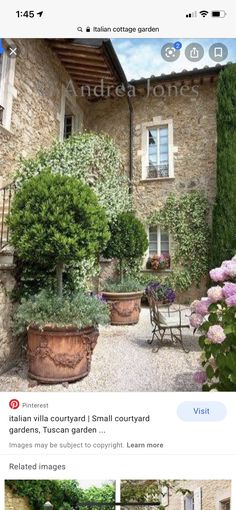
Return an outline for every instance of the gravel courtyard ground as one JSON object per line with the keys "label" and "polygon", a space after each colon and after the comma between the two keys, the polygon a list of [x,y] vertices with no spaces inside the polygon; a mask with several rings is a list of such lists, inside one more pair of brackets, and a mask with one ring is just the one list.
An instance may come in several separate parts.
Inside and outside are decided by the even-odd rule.
{"label": "gravel courtyard ground", "polygon": [[173,345],[167,343],[156,353],[152,352],[152,346],[147,343],[147,339],[151,338],[151,328],[148,308],[143,308],[141,314],[139,325],[121,327],[111,326],[101,327],[98,342],[93,355],[91,371],[89,376],[78,382],[69,384],[43,385],[38,385],[27,379],[27,363],[21,362],[15,367],[0,377],[0,391],[31,391],[35,392],[50,391],[82,392],[109,391],[113,392],[138,391],[142,392],[169,391],[201,391],[201,387],[193,382],[193,374],[197,368],[200,354],[197,336],[194,336],[190,330],[184,330],[184,344],[190,352],[186,354],[179,345]]}

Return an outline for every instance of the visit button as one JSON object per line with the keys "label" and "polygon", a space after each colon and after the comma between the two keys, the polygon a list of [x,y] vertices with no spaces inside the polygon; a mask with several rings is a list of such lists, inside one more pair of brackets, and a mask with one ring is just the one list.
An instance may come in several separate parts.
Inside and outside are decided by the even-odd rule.
{"label": "visit button", "polygon": [[180,419],[184,421],[207,422],[216,421],[220,421],[224,419],[227,413],[226,408],[224,404],[220,402],[216,402],[200,401],[199,402],[193,401],[183,402],[178,406],[177,410],[177,414]]}

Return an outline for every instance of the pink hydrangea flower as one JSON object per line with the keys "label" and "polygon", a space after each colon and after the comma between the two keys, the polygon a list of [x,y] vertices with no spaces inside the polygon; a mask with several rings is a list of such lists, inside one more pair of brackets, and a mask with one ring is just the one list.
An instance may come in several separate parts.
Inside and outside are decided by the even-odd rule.
{"label": "pink hydrangea flower", "polygon": [[200,370],[199,370],[195,372],[193,376],[193,380],[195,383],[202,384],[207,381],[207,376],[205,372],[206,371]]}
{"label": "pink hydrangea flower", "polygon": [[223,298],[223,296],[222,287],[218,286],[214,286],[209,289],[208,290],[207,294],[209,299],[210,299],[212,303],[215,303],[222,300]]}
{"label": "pink hydrangea flower", "polygon": [[223,290],[222,290],[224,298],[227,298],[236,294],[236,285],[235,283],[227,282],[224,285]]}
{"label": "pink hydrangea flower", "polygon": [[230,296],[226,299],[226,305],[229,307],[236,307],[236,294],[234,294]]}
{"label": "pink hydrangea flower", "polygon": [[199,302],[200,304],[200,300],[195,300],[191,303],[190,308],[191,312],[196,312],[196,307],[198,304]]}
{"label": "pink hydrangea flower", "polygon": [[223,282],[226,278],[227,276],[224,267],[217,267],[219,268],[212,269],[209,274],[210,274],[210,278],[215,282]]}
{"label": "pink hydrangea flower", "polygon": [[201,326],[203,322],[203,318],[202,315],[194,313],[193,313],[190,318],[190,325],[194,328],[196,329],[197,328]]}
{"label": "pink hydrangea flower", "polygon": [[204,316],[208,314],[208,308],[211,303],[211,300],[208,298],[202,298],[195,306],[195,313],[200,315]]}
{"label": "pink hydrangea flower", "polygon": [[226,272],[226,276],[231,278],[235,278],[236,276],[236,260],[232,260],[230,261],[226,261],[226,264],[224,266],[224,271]]}
{"label": "pink hydrangea flower", "polygon": [[222,262],[221,267],[227,266],[228,263],[231,262],[231,258],[230,260],[226,260]]}
{"label": "pink hydrangea flower", "polygon": [[219,325],[212,325],[214,326],[210,326],[210,327],[207,334],[207,338],[213,343],[221,343],[225,340],[226,336],[224,332],[224,329]]}

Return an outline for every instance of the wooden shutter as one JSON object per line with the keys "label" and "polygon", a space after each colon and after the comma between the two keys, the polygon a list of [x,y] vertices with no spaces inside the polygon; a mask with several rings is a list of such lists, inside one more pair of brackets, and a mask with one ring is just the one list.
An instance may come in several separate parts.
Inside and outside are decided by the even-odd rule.
{"label": "wooden shutter", "polygon": [[202,509],[201,498],[201,488],[198,488],[194,490],[194,510],[200,510]]}

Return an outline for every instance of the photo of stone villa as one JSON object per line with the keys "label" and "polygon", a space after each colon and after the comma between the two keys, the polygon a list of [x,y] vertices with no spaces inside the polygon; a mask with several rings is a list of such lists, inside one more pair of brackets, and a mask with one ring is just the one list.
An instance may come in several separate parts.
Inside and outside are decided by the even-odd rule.
{"label": "photo of stone villa", "polygon": [[[231,503],[231,481],[227,480],[177,480],[173,481],[149,480],[144,481],[138,480],[123,480],[121,483],[121,501],[125,501],[129,494],[133,494],[130,500],[136,502],[135,497],[140,501],[146,501],[150,503],[155,502],[155,506],[151,507],[163,510],[229,510],[232,508]],[[124,508],[129,508],[128,503]],[[149,506],[145,508],[151,508]]]}
{"label": "photo of stone villa", "polygon": [[[228,251],[222,254],[215,249],[220,262],[210,262],[209,247],[218,236],[211,237],[211,231],[218,228],[215,207],[220,207],[218,166],[220,146],[218,133],[220,112],[219,87],[223,90],[224,80],[234,80],[235,65],[219,65],[148,77],[128,81],[110,39],[3,39],[4,52],[0,57],[0,302],[1,313],[0,334],[0,391],[201,391],[202,384],[217,385],[219,390],[233,391],[235,383],[215,379],[214,372],[209,382],[200,362],[199,330],[209,311],[199,312],[190,308],[191,302],[207,295],[209,271],[230,258],[228,272],[221,270],[221,280],[213,279],[214,284],[235,280],[235,246],[225,243]],[[71,321],[65,306],[57,317],[54,297],[39,294],[39,323],[31,314],[32,296],[52,286],[56,273],[58,296],[67,300]],[[101,299],[96,307],[93,296],[77,296],[75,292],[78,273],[81,282],[82,272],[87,292],[98,293]],[[19,322],[25,318],[25,327],[30,325],[26,360],[26,340],[19,336]],[[212,332],[212,342],[218,342],[223,350],[225,334],[218,329]],[[17,335],[11,327],[21,299],[28,300],[18,312]],[[52,323],[67,329],[45,333]],[[88,319],[75,316],[79,308],[87,310]],[[223,296],[216,297],[200,303],[200,308],[215,302]],[[120,285],[109,284],[120,275]],[[108,302],[111,324],[107,324],[107,309]],[[229,348],[236,356],[234,339]],[[226,306],[235,307],[234,296]],[[84,218],[80,230],[76,218]],[[50,298],[50,314],[53,307],[53,313],[49,318],[47,309]],[[73,299],[66,297],[73,286]],[[42,323],[47,325],[42,339]],[[11,56],[11,48],[15,48],[16,57]],[[42,195],[42,188],[50,194]],[[44,211],[51,208],[45,217]]]}

